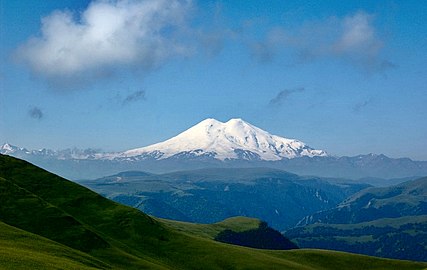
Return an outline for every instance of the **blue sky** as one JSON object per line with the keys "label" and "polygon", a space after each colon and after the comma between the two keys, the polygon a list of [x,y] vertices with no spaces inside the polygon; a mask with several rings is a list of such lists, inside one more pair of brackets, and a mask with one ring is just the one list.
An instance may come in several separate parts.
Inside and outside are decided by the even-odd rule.
{"label": "blue sky", "polygon": [[285,1],[163,1],[159,0],[137,1],[47,1],[1,1],[0,72],[0,143],[5,142],[29,148],[100,148],[106,151],[116,151],[145,146],[171,137],[206,118],[215,118],[222,121],[238,117],[274,134],[289,138],[297,138],[318,149],[323,149],[334,155],[353,155],[365,153],[383,153],[389,156],[427,160],[427,9],[422,1]]}

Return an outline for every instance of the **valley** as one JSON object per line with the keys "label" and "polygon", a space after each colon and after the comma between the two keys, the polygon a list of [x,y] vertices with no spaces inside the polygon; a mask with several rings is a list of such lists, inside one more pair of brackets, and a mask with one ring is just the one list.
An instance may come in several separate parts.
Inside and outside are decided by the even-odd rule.
{"label": "valley", "polygon": [[[239,231],[256,228],[256,222],[248,220],[247,225],[231,222],[204,228],[197,225],[174,224],[174,222],[167,222],[146,215],[138,210],[112,202],[83,187],[38,168],[26,162],[11,157],[0,155],[1,196],[2,202],[0,209],[1,222],[8,224],[1,227],[9,235],[15,232],[26,237],[30,236],[37,243],[52,241],[53,249],[58,249],[57,255],[53,255],[47,246],[48,252],[33,247],[31,252],[27,254],[18,237],[13,238],[15,249],[25,255],[18,259],[10,253],[6,253],[1,260],[7,262],[31,260],[31,256],[40,252],[48,256],[63,256],[61,252],[70,252],[74,254],[67,257],[68,263],[78,265],[84,264],[86,268],[119,268],[136,269],[142,267],[157,269],[179,268],[183,269],[196,268],[203,264],[206,269],[221,269],[225,267],[274,269],[275,268],[300,269],[341,269],[343,265],[351,267],[350,261],[362,259],[361,255],[315,250],[287,251],[275,251],[252,249],[217,242],[211,239],[219,227]],[[367,257],[363,259],[366,269],[378,269],[398,267],[400,269],[421,269],[427,265],[422,263],[398,261]],[[40,264],[41,270],[49,264],[48,258]],[[8,243],[6,237],[2,236],[0,243]],[[190,233],[195,230],[202,231],[201,233]],[[318,259],[310,260],[314,255]],[[17,217],[15,213],[23,213]]]}
{"label": "valley", "polygon": [[334,207],[348,196],[369,186],[369,185],[341,179],[331,179],[312,177],[303,177],[280,170],[264,168],[257,168],[223,169],[217,168],[178,172],[159,175],[141,172],[126,172],[90,181],[83,181],[79,183],[115,201],[134,207],[154,216],[190,222],[203,223],[214,223],[233,216],[244,216],[260,218],[278,230],[282,231],[293,226],[307,215]]}

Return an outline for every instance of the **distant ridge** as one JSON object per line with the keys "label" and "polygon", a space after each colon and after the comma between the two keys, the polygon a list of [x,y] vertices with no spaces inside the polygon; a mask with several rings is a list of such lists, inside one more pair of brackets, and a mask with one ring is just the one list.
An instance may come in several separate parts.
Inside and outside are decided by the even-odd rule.
{"label": "distant ridge", "polygon": [[159,160],[174,157],[184,158],[187,157],[200,157],[211,158],[222,161],[227,160],[251,160],[274,161],[285,159],[290,159],[300,157],[324,157],[329,155],[323,150],[317,150],[296,139],[289,139],[271,134],[239,118],[231,119],[224,123],[212,118],[208,118],[181,133],[174,137],[162,142],[143,147],[115,153],[105,153],[92,149],[68,149],[57,151],[47,149],[33,150],[32,151],[6,143],[0,146],[0,153],[21,157],[23,155],[31,155],[53,157],[60,159],[109,160],[133,160],[154,159]]}
{"label": "distant ridge", "polygon": [[427,176],[427,161],[415,161],[408,158],[390,158],[382,154],[369,154],[350,157],[329,155],[326,151],[315,149],[296,139],[290,139],[271,134],[239,118],[234,118],[224,122],[209,118],[202,121],[179,134],[165,141],[150,145],[121,152],[103,152],[94,148],[54,150],[44,148],[37,150],[29,150],[25,148],[7,143],[0,145],[0,153],[20,158],[65,177],[76,180],[98,178],[124,171],[145,171],[153,173],[160,173],[207,168],[223,168],[266,167],[284,170],[301,175],[314,175],[324,177],[335,177],[356,179],[371,180],[384,186],[401,182],[406,178],[412,179],[416,176]]}

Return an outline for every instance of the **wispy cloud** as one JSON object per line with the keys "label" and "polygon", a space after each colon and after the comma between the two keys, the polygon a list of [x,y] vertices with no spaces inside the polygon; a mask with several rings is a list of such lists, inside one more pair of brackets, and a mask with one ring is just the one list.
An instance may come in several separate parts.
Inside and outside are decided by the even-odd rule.
{"label": "wispy cloud", "polygon": [[249,47],[251,52],[252,57],[256,60],[261,63],[268,63],[273,61],[277,55],[280,50],[289,45],[287,39],[286,34],[282,28],[276,27],[268,31],[268,32],[263,40],[261,40],[249,43]]}
{"label": "wispy cloud", "polygon": [[335,17],[331,17],[326,20],[305,22],[298,27],[292,29],[288,29],[281,27],[276,27],[270,30],[262,40],[254,41],[250,44],[251,52],[255,60],[262,62],[270,62],[275,59],[276,55],[283,50],[294,50],[300,61],[305,62],[313,61],[319,58],[332,58],[339,59],[368,71],[380,71],[397,66],[389,60],[381,58],[381,50],[384,46],[384,41],[379,37],[376,29],[373,23],[374,15],[361,11],[341,18]]}
{"label": "wispy cloud", "polygon": [[199,48],[209,56],[215,56],[219,54],[223,50],[225,41],[230,38],[232,34],[232,32],[227,26],[223,24],[224,20],[223,15],[223,4],[219,2],[213,2],[209,7],[213,10],[213,14],[212,23],[207,29],[199,29],[192,33],[192,38],[196,38],[199,46]]}
{"label": "wispy cloud", "polygon": [[258,61],[260,63],[268,63],[272,62],[276,55],[276,48],[272,46],[267,42],[255,42],[250,45],[250,46],[252,57]]}
{"label": "wispy cloud", "polygon": [[366,49],[369,50],[365,53],[371,54],[375,54],[382,45],[382,42],[377,39],[375,35],[375,30],[371,23],[373,16],[363,12],[360,12],[350,16],[345,17],[341,22],[341,33],[339,39],[336,44],[335,47],[337,53],[349,52],[358,51],[358,52],[362,49]]}
{"label": "wispy cloud", "polygon": [[229,34],[227,30],[215,30],[211,32],[199,31],[198,36],[198,40],[199,44],[206,54],[210,56],[215,56],[221,52],[223,50],[226,39],[229,38]]}
{"label": "wispy cloud", "polygon": [[269,105],[273,105],[278,106],[276,105],[281,105],[288,99],[290,95],[297,93],[299,93],[305,91],[305,89],[303,88],[297,88],[295,89],[286,89],[281,91],[273,98],[269,101]]}
{"label": "wispy cloud", "polygon": [[122,106],[128,105],[128,104],[143,100],[147,99],[146,98],[146,92],[143,90],[138,90],[140,91],[136,91],[126,96],[121,102]]}
{"label": "wispy cloud", "polygon": [[354,105],[352,109],[354,113],[359,113],[366,107],[372,103],[372,98],[365,100],[357,103]]}
{"label": "wispy cloud", "polygon": [[150,70],[157,67],[172,57],[186,54],[187,50],[185,44],[177,38],[177,33],[186,26],[188,14],[192,8],[191,1],[182,0],[152,0],[140,1],[126,0],[106,1],[98,0],[93,2],[80,14],[74,14],[68,11],[56,11],[42,19],[41,35],[31,38],[16,51],[16,58],[28,66],[35,74],[47,79],[50,83],[62,86],[79,82],[87,82],[105,76],[110,76],[119,68],[129,68],[143,70]]}
{"label": "wispy cloud", "polygon": [[44,113],[42,111],[39,107],[33,106],[35,107],[33,107],[28,110],[28,114],[31,118],[35,119],[40,120],[44,117]]}

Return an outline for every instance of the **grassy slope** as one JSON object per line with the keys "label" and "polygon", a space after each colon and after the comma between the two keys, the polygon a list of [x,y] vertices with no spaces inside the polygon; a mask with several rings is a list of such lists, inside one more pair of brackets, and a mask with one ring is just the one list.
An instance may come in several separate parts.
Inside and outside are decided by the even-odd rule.
{"label": "grassy slope", "polygon": [[55,269],[101,269],[110,268],[106,264],[86,254],[57,243],[48,239],[39,236],[16,228],[0,222],[0,268],[11,269],[44,269],[48,268]]}
{"label": "grassy slope", "polygon": [[405,216],[427,215],[427,177],[426,177],[402,183],[395,186],[376,188],[368,188],[354,194],[334,208],[316,213],[310,216],[305,218],[303,224],[325,223],[330,224],[346,224],[366,222],[384,218],[397,218]]}
{"label": "grassy slope", "polygon": [[427,215],[409,216],[398,218],[388,218],[367,222],[352,224],[314,224],[301,227],[297,227],[287,231],[285,235],[301,247],[320,248],[352,252],[363,254],[368,254],[383,257],[387,257],[425,261],[427,252]]}
{"label": "grassy slope", "polygon": [[312,216],[306,217],[303,223],[307,222],[309,225],[302,227],[297,227],[286,231],[285,235],[297,243],[302,248],[317,248],[330,249],[384,257],[422,261],[427,261],[427,178],[423,177],[394,186],[378,188],[368,188],[353,195],[335,208],[313,214]]}
{"label": "grassy slope", "polygon": [[359,205],[367,199],[376,199],[371,201],[371,205],[374,204],[373,206],[378,208],[386,206],[392,204],[404,203],[410,206],[415,206],[419,204],[419,202],[425,200],[427,193],[427,177],[409,181],[393,186],[389,187],[375,188],[369,188],[361,191],[353,195],[347,200],[342,204],[349,205]]}
{"label": "grassy slope", "polygon": [[199,236],[204,238],[213,239],[222,231],[229,229],[236,232],[240,232],[255,229],[259,227],[261,221],[259,219],[243,217],[233,217],[217,223],[211,224],[201,224],[185,222],[170,220],[163,219],[159,219],[162,223],[176,230],[190,235],[194,235]]}
{"label": "grassy slope", "polygon": [[[316,250],[294,251],[269,251],[252,249],[215,242],[200,235],[179,232],[161,221],[153,219],[137,210],[112,202],[81,186],[56,176],[20,160],[0,155],[0,177],[4,178],[0,184],[3,189],[0,193],[0,200],[8,202],[0,207],[0,220],[40,235],[86,253],[116,268],[125,269],[161,268],[184,269],[341,269],[360,269],[360,263],[368,262],[365,269],[423,269],[427,264],[388,260],[350,254]],[[40,256],[49,256],[51,250],[41,239],[38,245],[46,248],[50,252]],[[1,250],[10,245],[4,242],[0,242]],[[20,218],[14,218],[11,213],[21,213]],[[15,244],[19,248],[21,241],[14,239]],[[77,259],[83,263],[91,257]],[[80,236],[76,241],[75,232]],[[14,258],[20,261],[25,258]]]}
{"label": "grassy slope", "polygon": [[422,215],[418,216],[406,216],[398,218],[384,218],[366,222],[350,224],[326,224],[318,223],[305,226],[299,228],[302,228],[309,233],[313,233],[313,229],[318,227],[322,227],[324,226],[339,230],[353,230],[367,228],[372,227],[376,227],[380,228],[385,227],[399,228],[403,225],[410,223],[425,223],[427,220],[427,215]]}

